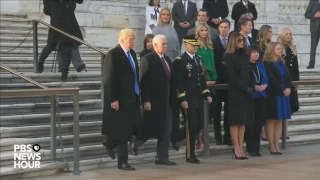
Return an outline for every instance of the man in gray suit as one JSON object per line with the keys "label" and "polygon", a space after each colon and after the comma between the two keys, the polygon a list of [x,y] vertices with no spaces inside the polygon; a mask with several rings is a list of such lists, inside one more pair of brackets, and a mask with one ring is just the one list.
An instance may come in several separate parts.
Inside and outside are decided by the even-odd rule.
{"label": "man in gray suit", "polygon": [[304,14],[307,19],[310,19],[310,24],[311,40],[310,59],[307,69],[313,69],[315,64],[315,59],[317,46],[319,42],[320,34],[320,0],[310,0],[310,1],[306,10],[305,14]]}
{"label": "man in gray suit", "polygon": [[[196,24],[197,26],[197,23],[203,23],[207,24],[209,18],[208,13],[209,12],[205,9],[200,9],[198,12],[197,20]],[[217,38],[219,34],[218,30],[209,26],[211,34],[211,40],[213,41]],[[196,34],[195,33],[196,27],[195,27],[191,29],[187,32],[187,36],[192,35]]]}
{"label": "man in gray suit", "polygon": [[174,27],[178,35],[178,37],[180,45],[181,47],[183,37],[185,37],[189,29],[195,27],[195,23],[197,19],[197,7],[195,3],[190,1],[191,0],[181,0],[175,3],[174,4],[172,10],[172,18],[174,22]]}

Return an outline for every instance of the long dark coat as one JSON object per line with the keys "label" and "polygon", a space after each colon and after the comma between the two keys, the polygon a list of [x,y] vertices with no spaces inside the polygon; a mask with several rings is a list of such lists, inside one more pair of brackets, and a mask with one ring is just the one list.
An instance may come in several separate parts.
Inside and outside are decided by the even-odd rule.
{"label": "long dark coat", "polygon": [[[51,17],[50,24],[55,27],[61,30],[82,40],[83,40],[83,37],[78,23],[74,12],[76,8],[76,3],[81,4],[83,3],[83,0],[63,0],[62,3],[58,0],[44,0],[44,6],[45,6],[44,10],[46,11],[45,13]],[[70,44],[74,42],[73,40],[52,29],[49,29],[48,39],[48,43],[57,43]],[[81,44],[75,43],[79,46]]]}
{"label": "long dark coat", "polygon": [[[299,81],[300,79],[299,74],[299,70],[297,54],[296,56],[289,47],[285,46],[286,56],[284,57],[285,63],[286,66],[289,71],[292,78],[292,81]],[[292,86],[291,90],[290,99],[291,113],[296,112],[299,110],[299,103],[297,90],[294,89],[296,88]]]}
{"label": "long dark coat", "polygon": [[[138,128],[140,121],[140,98],[135,93],[134,87],[135,79],[134,72],[126,55],[120,45],[118,45],[109,51],[108,52],[102,64],[102,72],[104,103],[103,113],[102,134],[106,136],[113,141],[128,142],[134,134]],[[139,69],[137,61],[136,54],[133,50],[129,50],[135,63],[137,78],[139,78]],[[111,103],[117,100],[119,101],[119,110],[117,111],[111,108]]]}
{"label": "long dark coat", "polygon": [[224,58],[226,63],[226,67],[228,74],[229,78],[228,85],[229,112],[229,123],[231,126],[238,125],[249,125],[253,123],[253,115],[252,106],[253,102],[251,92],[250,94],[246,93],[246,89],[250,87],[254,89],[254,80],[251,72],[249,68],[249,57],[245,54],[243,50],[239,50],[233,54],[226,54]]}
{"label": "long dark coat", "polygon": [[[164,136],[166,124],[167,114],[168,107],[174,112],[178,111],[178,107],[174,101],[176,101],[177,91],[176,93],[172,79],[171,59],[168,56],[164,55],[164,57],[170,69],[171,74],[170,77],[167,77],[165,69],[158,54],[154,51],[142,57],[140,61],[140,77],[141,97],[142,105],[146,102],[151,102],[151,111],[143,110],[142,116],[142,120],[139,132],[139,138],[146,139],[151,138],[155,138],[160,139]],[[177,122],[177,117],[172,120]]]}

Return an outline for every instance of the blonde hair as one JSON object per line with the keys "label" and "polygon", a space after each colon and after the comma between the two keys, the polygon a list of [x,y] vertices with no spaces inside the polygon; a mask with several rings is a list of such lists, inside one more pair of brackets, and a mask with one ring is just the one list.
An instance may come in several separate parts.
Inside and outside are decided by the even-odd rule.
{"label": "blonde hair", "polygon": [[171,12],[169,8],[165,7],[164,9],[163,7],[159,13],[159,16],[157,26],[163,26],[164,23],[161,21],[161,16],[163,12],[164,11],[168,11],[170,15],[170,19],[168,24],[171,25],[172,25],[172,16]]}
{"label": "blonde hair", "polygon": [[[200,48],[209,49],[213,50],[213,44],[211,38],[211,32],[209,26],[205,23],[199,23],[199,24],[196,28],[195,32],[195,36],[197,39],[197,40],[199,43]],[[203,40],[201,40],[200,35],[201,28],[203,28],[203,27],[207,28],[208,32],[208,33],[207,37]]]}
{"label": "blonde hair", "polygon": [[257,43],[259,47],[262,51],[264,51],[268,44],[269,42],[270,44],[271,40],[266,39],[266,36],[269,32],[270,31],[272,30],[272,27],[268,25],[263,25],[259,30],[258,34],[258,38]]}
{"label": "blonde hair", "polygon": [[282,56],[278,57],[274,52],[276,46],[281,44],[277,43],[278,42],[272,42],[268,44],[265,51],[263,58],[263,61],[270,61],[274,62],[279,61],[283,63],[284,64],[285,62]]}
{"label": "blonde hair", "polygon": [[135,34],[133,30],[128,28],[127,28],[120,30],[120,32],[118,34],[118,39],[119,43],[120,41],[125,39],[129,36],[131,36],[135,37]]}
{"label": "blonde hair", "polygon": [[286,52],[285,48],[286,50],[285,44],[290,48],[294,55],[297,55],[297,51],[295,46],[293,42],[293,37],[290,42],[286,43],[285,41],[284,43],[284,35],[285,37],[286,33],[292,32],[291,31],[289,28],[285,28],[281,30],[278,36],[277,41],[281,46],[283,48],[282,55],[285,56],[286,56]]}
{"label": "blonde hair", "polygon": [[238,32],[233,32],[229,37],[228,44],[225,54],[228,53],[230,54],[234,54],[236,52],[237,48],[237,42],[240,37],[244,38],[242,39],[245,40],[245,37],[241,34]]}

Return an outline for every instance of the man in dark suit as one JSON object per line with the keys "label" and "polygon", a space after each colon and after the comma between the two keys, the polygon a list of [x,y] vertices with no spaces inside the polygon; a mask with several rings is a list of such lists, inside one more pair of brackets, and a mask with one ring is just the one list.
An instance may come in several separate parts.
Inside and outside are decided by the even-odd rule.
{"label": "man in dark suit", "polygon": [[[205,9],[200,9],[198,12],[197,18],[197,22],[195,23],[203,23],[207,24],[208,19],[209,19],[208,15],[208,11]],[[211,34],[211,37],[212,41],[219,35],[218,30],[213,28],[209,26]],[[194,35],[195,33],[196,27],[193,28],[189,30],[188,29],[187,35]]]}
{"label": "man in dark suit", "polygon": [[194,35],[184,38],[186,52],[179,56],[174,60],[173,68],[174,74],[174,82],[177,86],[178,98],[186,124],[186,139],[187,143],[186,154],[186,162],[199,164],[200,162],[197,158],[195,154],[195,146],[196,134],[202,130],[203,124],[203,97],[210,103],[212,102],[212,98],[210,96],[210,92],[207,88],[205,79],[204,70],[201,57],[194,54],[197,52],[197,48],[199,44]]}
{"label": "man in dark suit", "polygon": [[[47,46],[43,50],[40,55],[38,65],[38,70],[40,73],[43,72],[44,66],[44,61],[53,50],[57,49],[57,59],[59,66],[59,72],[62,72],[61,79],[59,79],[63,82],[67,81],[67,75],[69,71],[70,62],[72,62],[78,73],[85,69],[85,64],[83,64],[80,55],[78,47],[80,45],[72,39],[50,28],[48,35]],[[72,1],[64,0],[44,0],[44,10],[45,14],[49,15],[51,19],[50,22],[51,25],[65,32],[78,38],[83,40],[82,34],[74,12],[76,8],[76,4],[82,4],[84,0],[76,0]]]}
{"label": "man in dark suit", "polygon": [[203,3],[202,8],[207,9],[209,18],[208,21],[208,25],[212,27],[213,28],[218,29],[219,23],[220,25],[221,20],[227,18],[228,14],[229,14],[229,10],[227,2],[227,0],[204,0]]}
{"label": "man in dark suit", "polygon": [[235,21],[234,24],[234,30],[235,32],[238,28],[238,22],[241,16],[241,15],[246,14],[250,15],[252,20],[252,27],[254,27],[253,21],[257,19],[258,16],[256,8],[254,4],[248,0],[240,0],[239,2],[235,3],[232,9],[231,18]]}
{"label": "man in dark suit", "polygon": [[307,19],[310,19],[310,25],[311,39],[310,58],[309,65],[306,67],[309,69],[313,69],[315,64],[315,62],[316,50],[319,42],[320,36],[320,1],[318,0],[310,0],[310,1],[306,10],[305,14],[304,14]]}
{"label": "man in dark suit", "polygon": [[150,138],[158,138],[155,162],[156,165],[176,165],[176,163],[169,161],[169,144],[170,146],[172,127],[173,123],[172,108],[175,108],[172,103],[176,98],[176,93],[172,79],[172,75],[171,62],[170,58],[164,54],[167,50],[167,41],[165,35],[156,35],[153,39],[153,43],[154,51],[143,57],[140,62],[140,75],[141,97],[143,108],[142,120],[137,139],[133,148],[134,151]]}
{"label": "man in dark suit", "polygon": [[187,35],[188,30],[194,27],[195,27],[195,23],[197,19],[197,8],[196,4],[188,0],[182,0],[175,3],[174,4],[172,10],[172,18],[174,22],[174,28],[175,28],[178,35],[178,37],[180,45],[181,47],[183,37]]}
{"label": "man in dark suit", "polygon": [[130,29],[124,29],[120,31],[118,39],[119,44],[108,52],[102,64],[102,69],[104,101],[102,130],[102,134],[106,136],[106,142],[103,144],[106,146],[108,155],[113,159],[115,158],[115,154],[114,149],[116,148],[118,160],[118,168],[124,170],[136,170],[132,166],[128,164],[128,142],[131,142],[132,135],[136,135],[140,120],[140,104],[139,75],[139,69],[135,51],[133,50],[135,39],[135,33]]}
{"label": "man in dark suit", "polygon": [[245,48],[251,47],[249,46],[255,44],[256,44],[256,39],[253,38],[248,35],[252,32],[253,26],[252,28],[252,23],[251,19],[247,18],[240,18],[238,22],[238,25],[240,34],[242,34],[245,38]]}
{"label": "man in dark suit", "polygon": [[[228,90],[217,90],[216,93],[217,94],[216,105],[213,117],[214,119],[214,129],[216,144],[219,145],[225,144],[232,145],[230,133],[229,118],[228,114],[229,110],[228,108],[229,104],[228,97]],[[228,75],[224,63],[224,56],[228,43],[229,33],[231,24],[229,20],[223,19],[220,23],[218,27],[220,34],[213,42],[213,46],[215,47],[214,52],[215,66],[217,71],[218,77],[216,84],[228,84]],[[222,102],[224,102],[224,135],[222,141],[221,126],[221,119]]]}

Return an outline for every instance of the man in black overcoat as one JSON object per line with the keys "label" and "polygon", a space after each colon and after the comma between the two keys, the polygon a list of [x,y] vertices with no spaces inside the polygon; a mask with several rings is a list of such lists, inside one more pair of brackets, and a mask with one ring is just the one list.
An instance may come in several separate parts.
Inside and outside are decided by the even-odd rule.
{"label": "man in black overcoat", "polygon": [[179,56],[174,60],[173,67],[174,74],[173,78],[175,83],[177,87],[177,92],[178,100],[180,104],[181,110],[185,119],[186,125],[186,143],[187,141],[186,150],[186,162],[199,164],[200,162],[197,158],[195,154],[195,146],[196,134],[202,130],[204,121],[203,120],[203,98],[207,100],[210,104],[212,102],[212,98],[210,96],[210,92],[207,88],[205,78],[204,69],[201,57],[194,54],[197,52],[197,48],[199,44],[194,35],[184,37],[184,40],[186,52]]}
{"label": "man in black overcoat", "polygon": [[135,170],[135,168],[128,164],[128,142],[132,140],[132,135],[136,135],[140,120],[140,99],[139,76],[139,69],[135,51],[133,50],[135,39],[135,33],[130,29],[124,29],[119,32],[118,40],[119,44],[108,52],[102,64],[102,69],[104,101],[102,130],[102,134],[106,136],[105,146],[106,146],[108,155],[113,159],[115,158],[115,153],[114,149],[116,149],[118,160],[118,168],[125,170]]}
{"label": "man in black overcoat", "polygon": [[227,18],[227,17],[229,13],[229,9],[228,7],[227,0],[204,0],[203,3],[202,8],[207,9],[209,18],[208,19],[208,25],[212,27],[213,28],[218,29],[219,23],[220,25],[221,20]]}
{"label": "man in black overcoat", "polygon": [[156,153],[155,164],[159,165],[176,165],[176,163],[169,161],[169,148],[173,123],[173,108],[179,109],[172,101],[176,100],[176,93],[172,79],[171,59],[164,54],[167,50],[167,41],[165,36],[161,35],[157,35],[153,38],[153,42],[154,51],[143,57],[140,62],[140,75],[141,97],[141,101],[143,105],[142,122],[140,127],[138,136],[133,149],[135,150],[150,138],[154,138],[158,139]]}
{"label": "man in black overcoat", "polygon": [[[65,82],[67,80],[67,76],[69,69],[70,62],[72,62],[78,73],[85,69],[85,64],[83,64],[80,55],[78,47],[80,44],[76,42],[72,39],[50,28],[48,35],[47,45],[40,54],[38,68],[39,66],[39,72],[43,72],[43,65],[45,60],[52,51],[56,49],[58,52],[57,58],[59,65],[59,72],[62,72],[61,81]],[[82,4],[84,0],[44,0],[44,13],[51,17],[50,24],[55,27],[71,35],[83,40],[83,37],[78,23],[75,14],[76,4]]]}

